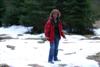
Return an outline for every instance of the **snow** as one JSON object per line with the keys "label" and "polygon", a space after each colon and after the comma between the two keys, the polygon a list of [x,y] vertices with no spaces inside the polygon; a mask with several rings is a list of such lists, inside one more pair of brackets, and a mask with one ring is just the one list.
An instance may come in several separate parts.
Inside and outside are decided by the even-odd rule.
{"label": "snow", "polygon": [[20,25],[18,26],[13,25],[13,26],[7,28],[3,27],[0,28],[0,32],[2,32],[0,34],[23,34],[24,32],[31,31],[29,30],[33,28],[31,27],[25,27]]}
{"label": "snow", "polygon": [[[87,56],[96,54],[96,53],[100,52],[100,40],[90,40],[83,36],[79,35],[66,35],[66,39],[61,38],[59,45],[59,52],[58,56],[61,61],[59,62],[55,62],[55,64],[49,64],[48,61],[48,55],[49,49],[50,45],[49,47],[49,42],[47,41],[43,42],[45,43],[40,43],[38,42],[42,42],[41,38],[44,38],[44,33],[36,35],[24,34],[24,32],[28,31],[32,28],[31,27],[27,27],[29,28],[22,26],[10,26],[12,27],[6,28],[1,27],[0,30],[0,34],[7,34],[7,35],[12,37],[15,39],[8,39],[0,40],[0,64],[2,64],[2,63],[10,65],[12,67],[31,67],[30,65],[34,64],[38,64],[45,67],[59,67],[59,64],[66,64],[65,67],[99,67],[97,62],[93,60],[90,60],[86,58]],[[13,50],[9,48],[7,48],[7,45],[10,45],[15,47],[15,49]],[[22,36],[18,36],[18,34],[23,34]]]}
{"label": "snow", "polygon": [[95,34],[96,35],[100,35],[100,28],[95,29],[93,30]]}

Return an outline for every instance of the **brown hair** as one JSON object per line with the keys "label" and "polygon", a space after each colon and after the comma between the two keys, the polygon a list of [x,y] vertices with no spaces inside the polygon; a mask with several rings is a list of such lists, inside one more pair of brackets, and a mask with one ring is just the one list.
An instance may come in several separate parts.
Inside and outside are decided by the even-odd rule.
{"label": "brown hair", "polygon": [[61,15],[60,11],[57,9],[53,9],[50,14],[49,18],[52,18],[53,13],[56,13],[54,12],[58,13],[59,18]]}

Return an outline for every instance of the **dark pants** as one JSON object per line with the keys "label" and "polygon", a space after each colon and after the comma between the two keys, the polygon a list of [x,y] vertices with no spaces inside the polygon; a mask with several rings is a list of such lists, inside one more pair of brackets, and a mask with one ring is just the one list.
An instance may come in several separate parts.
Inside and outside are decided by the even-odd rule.
{"label": "dark pants", "polygon": [[50,45],[49,56],[48,61],[58,60],[57,56],[58,54],[58,48],[59,42],[59,38],[57,38],[59,37],[55,38],[53,42],[50,43]]}

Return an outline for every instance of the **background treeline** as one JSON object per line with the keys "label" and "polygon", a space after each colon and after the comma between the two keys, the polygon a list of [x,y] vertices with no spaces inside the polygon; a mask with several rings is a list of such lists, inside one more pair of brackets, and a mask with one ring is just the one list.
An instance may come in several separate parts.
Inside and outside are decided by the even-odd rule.
{"label": "background treeline", "polygon": [[48,18],[50,12],[53,8],[57,8],[61,11],[62,15],[61,19],[62,19],[64,27],[65,30],[70,33],[74,33],[85,34],[91,33],[91,31],[90,29],[94,28],[92,27],[94,26],[92,25],[97,17],[99,19],[100,16],[99,7],[97,7],[100,3],[100,1],[98,0],[0,0],[0,26],[4,26],[7,27],[13,25],[20,25],[29,26],[33,26],[32,33],[39,33],[43,32],[44,25]]}
{"label": "background treeline", "polygon": [[100,20],[100,0],[91,0],[90,3],[93,13],[94,11],[94,16],[96,20]]}

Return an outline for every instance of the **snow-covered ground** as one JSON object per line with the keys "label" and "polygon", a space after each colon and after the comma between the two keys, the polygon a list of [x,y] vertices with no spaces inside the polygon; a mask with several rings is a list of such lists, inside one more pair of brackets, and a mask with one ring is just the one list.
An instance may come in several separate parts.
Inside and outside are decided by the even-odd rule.
{"label": "snow-covered ground", "polygon": [[[66,35],[66,39],[61,38],[59,46],[59,52],[58,56],[61,61],[57,62],[54,63],[56,64],[49,64],[48,61],[49,44],[49,42],[47,41],[44,42],[40,39],[45,36],[44,35],[44,34],[35,35],[25,34],[23,33],[30,30],[31,28],[32,27],[25,28],[27,27],[19,26],[11,26],[13,27],[5,28],[1,27],[0,30],[0,37],[4,36],[8,37],[6,36],[12,37],[12,39],[1,39],[0,42],[0,64],[7,64],[11,66],[12,67],[32,67],[32,65],[37,64],[41,66],[42,67],[42,66],[47,67],[99,67],[98,63],[96,61],[87,59],[87,56],[95,54],[99,52],[100,52],[100,40],[90,40],[87,38],[83,36],[79,35]],[[6,34],[7,35],[2,35],[2,34]],[[23,35],[18,35],[18,34],[22,34]],[[13,49],[10,48],[13,47]],[[33,67],[35,67],[34,65]]]}

